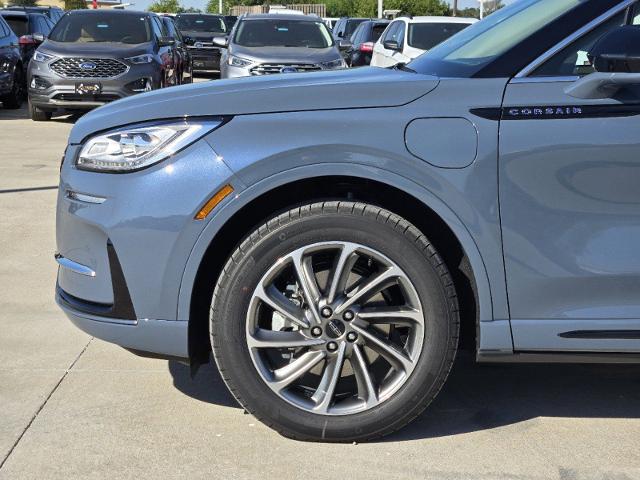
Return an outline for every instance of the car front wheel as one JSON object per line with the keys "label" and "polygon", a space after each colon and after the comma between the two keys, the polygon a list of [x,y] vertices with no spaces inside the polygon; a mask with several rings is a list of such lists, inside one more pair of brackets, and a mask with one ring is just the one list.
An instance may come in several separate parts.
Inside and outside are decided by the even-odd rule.
{"label": "car front wheel", "polygon": [[46,121],[50,120],[52,116],[52,112],[42,110],[32,104],[31,100],[29,98],[28,103],[28,107],[30,116],[33,121]]}
{"label": "car front wheel", "polygon": [[296,208],[270,220],[250,234],[229,259],[217,283],[213,296],[210,327],[213,350],[221,375],[240,404],[259,419],[285,436],[305,440],[328,441],[361,441],[381,437],[404,426],[424,410],[440,390],[452,366],[458,342],[459,322],[456,294],[450,274],[435,249],[418,229],[393,213],[371,205],[349,202],[323,202]]}

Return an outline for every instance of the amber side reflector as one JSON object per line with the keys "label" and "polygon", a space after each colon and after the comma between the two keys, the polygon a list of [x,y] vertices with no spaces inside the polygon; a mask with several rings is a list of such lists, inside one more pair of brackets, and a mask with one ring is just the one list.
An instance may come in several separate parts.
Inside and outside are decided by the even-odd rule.
{"label": "amber side reflector", "polygon": [[197,214],[194,218],[197,220],[201,220],[205,219],[214,208],[225,198],[234,191],[233,187],[231,185],[227,184],[218,191],[207,202]]}

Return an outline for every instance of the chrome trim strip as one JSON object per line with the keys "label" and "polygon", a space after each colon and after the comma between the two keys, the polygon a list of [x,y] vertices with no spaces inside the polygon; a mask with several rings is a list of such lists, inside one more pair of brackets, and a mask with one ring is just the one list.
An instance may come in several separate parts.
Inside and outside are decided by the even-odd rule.
{"label": "chrome trim strip", "polygon": [[105,202],[106,198],[89,195],[69,190],[66,190],[66,197],[69,199],[78,201],[86,203],[97,204],[101,204]]}
{"label": "chrome trim strip", "polygon": [[58,253],[55,253],[54,257],[57,263],[62,267],[79,274],[91,277],[95,277],[96,273],[88,267],[78,263],[70,260]]}
{"label": "chrome trim strip", "polygon": [[570,44],[581,36],[589,32],[618,13],[625,9],[637,1],[638,0],[624,0],[624,1],[598,17],[569,36],[536,59],[517,74],[514,78],[518,78],[525,77],[529,75],[542,64],[551,57]]}
{"label": "chrome trim strip", "polygon": [[564,82],[571,83],[576,81],[581,78],[578,76],[555,76],[553,77],[523,77],[515,78],[511,79],[510,84],[519,84],[542,83],[551,83]]}

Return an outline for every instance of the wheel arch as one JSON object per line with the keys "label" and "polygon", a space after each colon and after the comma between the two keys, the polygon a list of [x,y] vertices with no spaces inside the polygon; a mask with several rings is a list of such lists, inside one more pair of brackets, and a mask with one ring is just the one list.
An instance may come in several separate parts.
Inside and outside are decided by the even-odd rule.
{"label": "wheel arch", "polygon": [[389,210],[405,218],[426,234],[443,257],[453,276],[461,306],[463,347],[476,349],[479,342],[479,321],[493,319],[490,288],[485,266],[479,251],[470,233],[454,213],[433,194],[410,180],[388,171],[365,166],[323,164],[296,168],[266,179],[242,191],[211,218],[194,247],[187,263],[181,284],[178,309],[178,319],[189,319],[189,355],[197,362],[207,362],[210,347],[208,331],[209,308],[213,287],[226,260],[243,238],[270,216],[301,204],[326,200],[350,200],[374,204]]}

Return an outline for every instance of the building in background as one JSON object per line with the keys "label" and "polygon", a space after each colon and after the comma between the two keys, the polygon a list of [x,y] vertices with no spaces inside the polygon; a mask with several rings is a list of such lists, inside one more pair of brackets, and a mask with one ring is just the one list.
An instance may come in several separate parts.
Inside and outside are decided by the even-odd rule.
{"label": "building in background", "polygon": [[272,10],[292,10],[299,11],[305,14],[312,14],[321,17],[326,17],[326,4],[293,4],[291,5],[255,5],[251,6],[243,5],[237,5],[230,8],[229,15],[239,16],[243,14],[263,14],[268,13]]}

